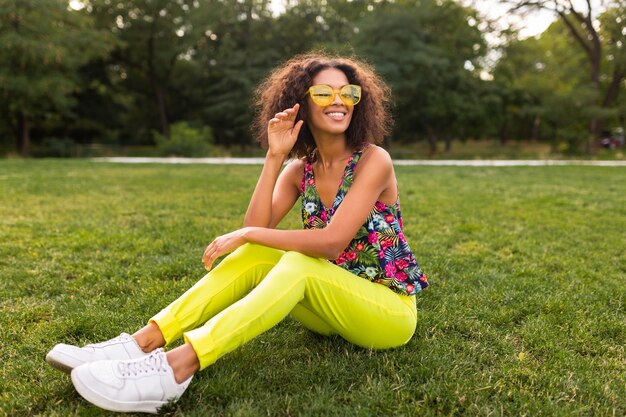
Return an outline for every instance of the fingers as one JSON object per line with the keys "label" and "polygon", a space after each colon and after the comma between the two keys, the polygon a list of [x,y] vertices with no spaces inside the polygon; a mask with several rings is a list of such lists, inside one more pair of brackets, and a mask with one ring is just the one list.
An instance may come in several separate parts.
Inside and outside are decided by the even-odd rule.
{"label": "fingers", "polygon": [[292,131],[292,137],[297,138],[299,134],[301,128],[304,122],[303,120],[299,120],[295,125]]}
{"label": "fingers", "polygon": [[214,262],[208,262],[204,264],[205,268],[206,271],[210,271],[212,267],[212,263]]}
{"label": "fingers", "polygon": [[[276,113],[274,117],[268,122],[268,135],[290,135],[291,138],[297,138],[301,127],[303,123],[296,123],[296,119],[300,108],[300,106],[297,102],[292,108],[288,108],[280,112]],[[272,139],[270,137],[269,141],[271,146]],[[283,140],[288,138],[285,137]]]}
{"label": "fingers", "polygon": [[209,271],[215,261],[215,256],[213,255],[210,256],[206,258],[203,258],[203,263],[206,270]]}
{"label": "fingers", "polygon": [[202,257],[202,261],[207,271],[210,270],[212,265],[217,257],[217,251],[216,246],[213,241],[205,250]]}
{"label": "fingers", "polygon": [[295,120],[295,118],[299,110],[300,106],[297,102],[292,108],[289,108],[275,114],[274,118],[270,120],[270,122],[274,122],[282,120]]}

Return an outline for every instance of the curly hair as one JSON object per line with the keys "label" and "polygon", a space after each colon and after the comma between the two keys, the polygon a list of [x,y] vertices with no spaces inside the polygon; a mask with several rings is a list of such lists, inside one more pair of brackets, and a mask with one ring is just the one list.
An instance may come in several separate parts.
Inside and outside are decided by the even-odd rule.
{"label": "curly hair", "polygon": [[252,132],[265,150],[268,146],[267,124],[277,113],[291,107],[297,103],[301,105],[296,121],[303,119],[304,123],[301,129],[297,140],[289,156],[300,158],[313,156],[316,148],[312,133],[307,124],[308,104],[304,98],[316,75],[321,71],[328,68],[340,69],[346,76],[350,84],[360,85],[362,89],[361,101],[354,108],[352,118],[346,133],[347,144],[354,149],[362,148],[368,142],[380,144],[391,131],[392,120],[389,108],[391,97],[390,89],[371,66],[355,58],[345,58],[319,53],[309,53],[298,55],[287,61],[269,74],[264,81],[260,83],[255,92],[254,103],[258,109],[252,125]]}

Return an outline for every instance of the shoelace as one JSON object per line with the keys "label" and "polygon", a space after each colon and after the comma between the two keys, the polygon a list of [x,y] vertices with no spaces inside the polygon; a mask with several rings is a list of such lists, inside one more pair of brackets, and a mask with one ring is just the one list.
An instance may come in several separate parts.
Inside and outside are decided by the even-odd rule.
{"label": "shoelace", "polygon": [[135,376],[142,373],[165,371],[167,369],[165,365],[166,361],[163,348],[158,348],[149,355],[143,358],[126,361],[120,361],[118,364],[118,369],[122,376],[134,375]]}
{"label": "shoelace", "polygon": [[86,347],[99,347],[106,346],[110,344],[120,342],[124,342],[128,341],[128,335],[124,333],[112,339],[106,341],[93,344],[90,344],[84,346]]}

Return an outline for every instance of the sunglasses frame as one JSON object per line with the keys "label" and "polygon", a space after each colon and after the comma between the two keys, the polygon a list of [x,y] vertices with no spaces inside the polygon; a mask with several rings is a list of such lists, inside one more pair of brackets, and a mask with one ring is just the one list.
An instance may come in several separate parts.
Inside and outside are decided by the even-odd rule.
{"label": "sunglasses frame", "polygon": [[[334,100],[335,96],[338,94],[340,99],[345,105],[350,106],[354,106],[360,102],[362,95],[362,87],[354,84],[349,84],[345,85],[338,89],[335,89],[328,85],[324,84],[319,84],[310,87],[307,91],[314,103],[319,106],[323,107],[330,106]],[[313,89],[317,87],[326,87],[332,90],[332,95],[328,98],[328,102],[325,101],[320,103],[315,97],[314,99],[313,90]],[[346,88],[352,88],[354,87],[358,88],[359,93],[357,101],[355,103],[347,102],[342,95],[342,91]]]}

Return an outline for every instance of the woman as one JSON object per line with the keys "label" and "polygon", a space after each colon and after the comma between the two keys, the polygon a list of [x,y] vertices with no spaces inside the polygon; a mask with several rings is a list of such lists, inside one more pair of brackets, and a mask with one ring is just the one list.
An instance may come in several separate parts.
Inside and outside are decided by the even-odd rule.
{"label": "woman", "polygon": [[[178,299],[149,320],[148,324],[131,336],[124,333],[115,339],[81,348],[59,343],[45,358],[52,366],[70,373],[77,391],[90,402],[108,410],[154,412],[161,406],[180,397],[196,372],[210,365],[220,357],[274,326],[289,314],[308,328],[323,335],[339,334],[351,343],[368,348],[390,348],[406,344],[414,333],[417,319],[415,294],[429,285],[403,235],[397,186],[392,162],[386,151],[376,145],[388,132],[391,120],[387,110],[390,91],[370,67],[358,61],[311,54],[295,57],[276,70],[258,87],[257,102],[261,109],[254,123],[261,143],[268,148],[265,163],[247,210],[243,228],[216,238],[205,250],[202,260],[209,273]],[[274,229],[300,197],[305,230],[280,230]],[[182,336],[186,343],[166,353],[162,347]],[[214,270],[210,269],[217,258],[232,251]],[[289,156],[296,157],[280,172]]]}

